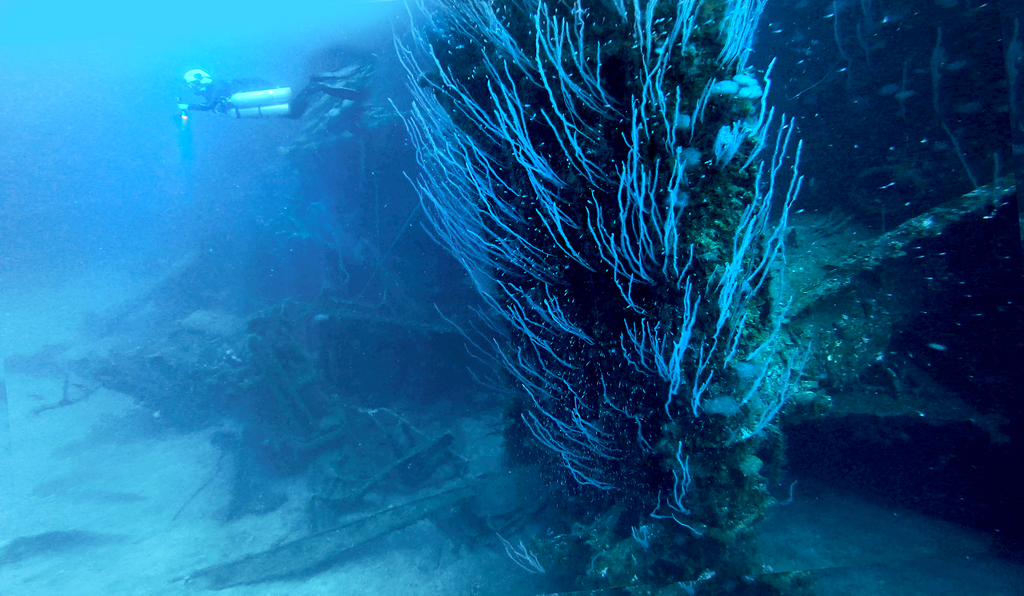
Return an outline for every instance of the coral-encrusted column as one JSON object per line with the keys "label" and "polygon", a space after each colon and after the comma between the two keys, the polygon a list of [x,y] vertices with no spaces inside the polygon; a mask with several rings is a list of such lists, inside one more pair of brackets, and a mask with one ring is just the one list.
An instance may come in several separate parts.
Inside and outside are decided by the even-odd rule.
{"label": "coral-encrusted column", "polygon": [[[546,453],[554,481],[565,483],[565,506],[582,521],[574,535],[536,541],[528,548],[546,570],[560,566],[592,585],[625,585],[749,574],[741,539],[772,500],[764,487],[781,453],[774,419],[798,381],[803,355],[782,356],[779,330],[785,305],[770,292],[784,249],[786,216],[799,188],[799,177],[785,163],[787,152],[798,153],[790,123],[773,115],[765,99],[771,84],[747,69],[746,60],[763,1],[580,0],[576,2],[444,0],[419,5],[412,41],[398,47],[413,80],[414,105],[405,117],[423,168],[416,183],[439,240],[466,266],[497,323],[488,351],[516,396],[507,437],[511,451]],[[774,200],[783,220],[768,220]]]}

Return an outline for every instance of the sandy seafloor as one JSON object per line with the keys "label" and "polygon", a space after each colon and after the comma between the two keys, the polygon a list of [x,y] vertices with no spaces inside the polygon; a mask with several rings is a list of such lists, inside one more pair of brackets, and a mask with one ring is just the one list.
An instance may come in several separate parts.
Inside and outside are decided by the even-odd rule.
{"label": "sandy seafloor", "polygon": [[[290,501],[275,512],[224,523],[217,516],[227,505],[230,474],[209,438],[214,429],[190,434],[160,431],[160,417],[135,405],[127,396],[101,388],[74,405],[35,413],[40,406],[60,400],[65,375],[62,371],[6,374],[9,432],[6,436],[0,419],[0,550],[17,538],[51,532],[77,532],[76,538],[0,563],[0,596],[102,595],[174,595],[207,592],[183,579],[192,571],[266,549],[305,527],[305,481],[281,481]],[[775,508],[760,530],[765,573],[802,569],[814,570],[816,592],[823,595],[955,595],[1019,596],[1024,593],[1024,568],[993,553],[995,542],[990,536],[915,513],[878,505],[802,479],[791,504]],[[357,551],[323,573],[305,579],[230,588],[220,594],[292,596],[339,594],[395,596],[543,593],[543,576],[531,576],[513,565],[496,544],[472,549],[455,544],[429,522],[421,522]],[[0,297],[0,355],[31,355],[47,345],[63,344],[69,356],[98,353],[104,346],[83,340],[82,329],[95,314],[110,312],[145,289],[115,270],[84,276],[72,276],[50,284],[18,284],[6,279]]]}

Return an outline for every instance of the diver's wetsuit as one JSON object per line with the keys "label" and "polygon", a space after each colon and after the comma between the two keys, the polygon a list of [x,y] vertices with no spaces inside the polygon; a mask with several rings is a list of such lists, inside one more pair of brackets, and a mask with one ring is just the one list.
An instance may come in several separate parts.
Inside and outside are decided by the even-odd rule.
{"label": "diver's wetsuit", "polygon": [[274,88],[273,84],[261,79],[235,79],[228,82],[222,82],[216,81],[199,90],[194,90],[195,94],[201,96],[205,101],[200,104],[189,104],[187,109],[199,111],[215,111],[219,113],[227,113],[230,109],[229,99],[233,94],[242,92],[257,91]]}
{"label": "diver's wetsuit", "polygon": [[[204,98],[204,103],[187,105],[189,110],[206,111],[215,111],[219,113],[226,113],[231,110],[230,97],[236,93],[272,89],[277,86],[260,79],[235,79],[226,83],[214,82],[202,89],[194,92]],[[293,96],[289,103],[289,108],[288,118],[299,118],[306,110],[310,100],[315,93],[321,92],[334,97],[356,101],[362,97],[361,93],[355,90],[337,85],[332,77],[314,77],[305,87]]]}

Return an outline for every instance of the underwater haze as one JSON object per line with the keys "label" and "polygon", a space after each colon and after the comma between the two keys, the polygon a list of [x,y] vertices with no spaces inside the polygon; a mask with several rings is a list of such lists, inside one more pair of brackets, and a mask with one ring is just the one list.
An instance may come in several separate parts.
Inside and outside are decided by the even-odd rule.
{"label": "underwater haze", "polygon": [[4,109],[0,124],[0,595],[523,595],[1017,595],[1024,584],[1024,530],[1016,473],[1024,464],[1024,240],[1017,184],[1024,153],[1024,8],[1013,0],[213,0],[188,5],[14,0],[0,3],[0,66]]}
{"label": "underwater haze", "polygon": [[270,189],[286,187],[288,174],[280,169],[277,148],[294,128],[278,122],[222,127],[195,118],[186,138],[175,124],[175,97],[188,95],[180,74],[199,66],[224,77],[262,77],[288,85],[306,78],[315,54],[336,43],[380,43],[396,3],[290,3],[286,11],[277,3],[214,2],[184,10],[172,7],[150,8],[131,2],[65,3],[9,2],[0,9],[0,58],[12,107],[3,125],[2,175],[4,180],[2,247],[4,269],[35,265],[37,275],[88,262],[139,267],[182,250],[198,234],[229,234],[232,228],[274,206]]}

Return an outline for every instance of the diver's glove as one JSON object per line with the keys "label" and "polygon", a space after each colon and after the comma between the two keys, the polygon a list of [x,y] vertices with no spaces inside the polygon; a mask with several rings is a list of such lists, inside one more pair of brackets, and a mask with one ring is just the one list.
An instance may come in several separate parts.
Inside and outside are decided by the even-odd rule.
{"label": "diver's glove", "polygon": [[183,111],[185,111],[189,109],[189,104],[185,103],[182,102],[180,98],[176,98],[177,105],[177,109]]}

